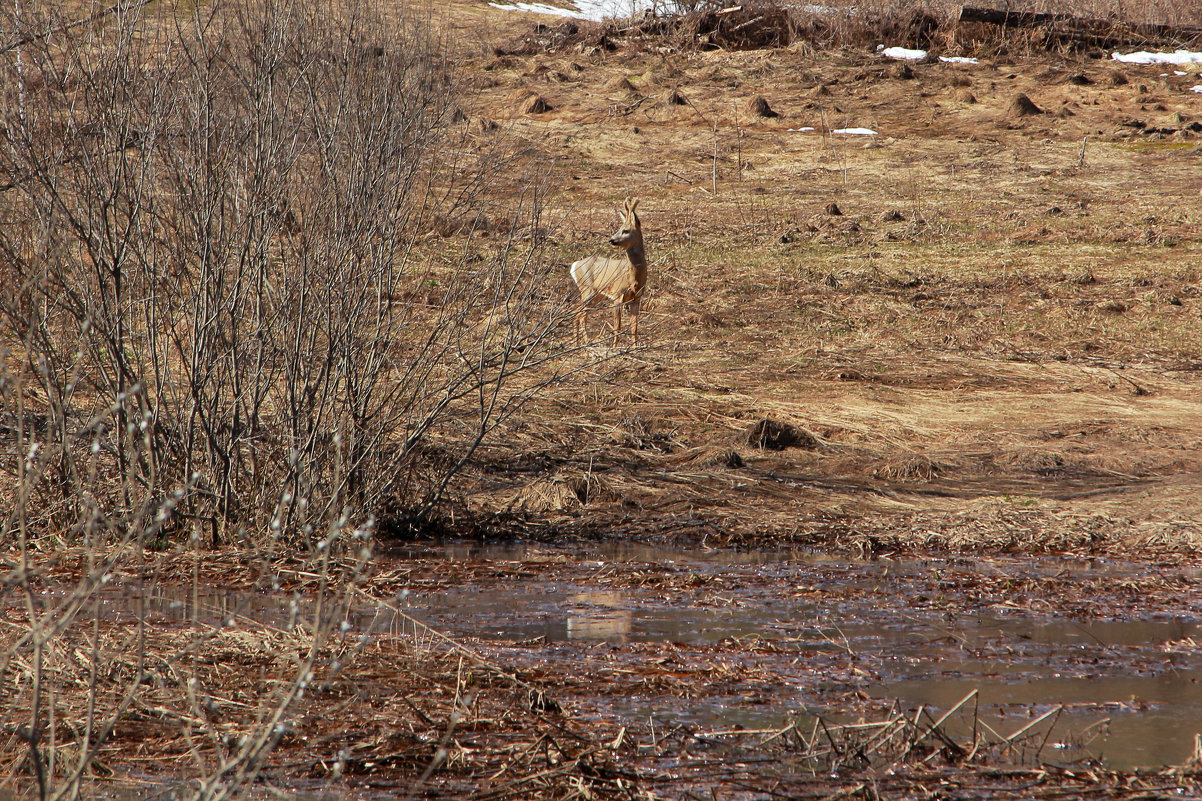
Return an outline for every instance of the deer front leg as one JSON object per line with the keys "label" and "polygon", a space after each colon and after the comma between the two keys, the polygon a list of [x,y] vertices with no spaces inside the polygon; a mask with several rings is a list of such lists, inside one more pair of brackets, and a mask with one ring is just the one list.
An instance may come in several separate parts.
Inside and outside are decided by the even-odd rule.
{"label": "deer front leg", "polygon": [[584,345],[584,332],[587,319],[587,315],[588,309],[587,305],[582,305],[575,315],[574,323],[576,343],[579,348]]}

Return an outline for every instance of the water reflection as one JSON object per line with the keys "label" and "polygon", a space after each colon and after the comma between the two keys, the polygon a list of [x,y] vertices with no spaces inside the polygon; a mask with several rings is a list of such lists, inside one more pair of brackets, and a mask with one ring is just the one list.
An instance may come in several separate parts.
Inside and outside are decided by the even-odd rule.
{"label": "water reflection", "polygon": [[573,593],[568,597],[568,613],[566,619],[566,635],[568,640],[602,640],[620,642],[626,642],[631,635],[634,614],[622,593],[586,591]]}
{"label": "water reflection", "polygon": [[[666,708],[662,699],[633,697],[613,707],[619,713],[715,727],[772,727],[811,710],[813,675],[806,656],[846,650],[873,672],[854,688],[876,698],[945,711],[976,688],[981,718],[1004,734],[1012,733],[1049,708],[1063,704],[1062,722],[1047,738],[1046,747],[1065,759],[1103,755],[1112,768],[1149,767],[1182,763],[1192,753],[1193,735],[1202,729],[1202,621],[1198,616],[1133,613],[1124,620],[1069,619],[1018,610],[996,600],[953,614],[913,600],[943,578],[976,575],[1019,586],[1044,577],[1106,583],[1142,578],[1158,568],[1096,560],[968,558],[858,561],[784,550],[758,552],[679,550],[627,544],[557,548],[542,545],[490,546],[456,544],[441,548],[412,548],[386,557],[401,569],[411,560],[490,563],[494,569],[448,589],[407,596],[402,611],[454,636],[524,642],[529,657],[544,643],[557,661],[605,642],[637,659],[637,643],[673,643],[703,650],[721,641],[755,638],[781,646],[782,658],[756,666],[772,672],[778,682],[755,696],[723,695],[710,688]],[[116,592],[100,600],[97,613],[114,619],[145,612],[161,621],[237,627],[247,620],[283,628],[311,623],[317,608],[313,598],[289,592],[239,592],[166,585],[149,587],[139,598]],[[387,609],[366,604],[347,610],[328,603],[322,612],[362,633],[412,626]],[[642,581],[608,582],[620,569]],[[1174,571],[1193,581],[1197,573],[1175,567]],[[1197,603],[1184,598],[1180,608],[1190,613]],[[971,733],[973,721],[950,722]]]}
{"label": "water reflection", "polygon": [[[1135,616],[1124,620],[1060,619],[987,604],[975,612],[950,615],[913,605],[911,597],[934,576],[975,573],[1022,583],[1044,576],[1088,581],[1126,579],[1156,567],[1099,560],[1026,559],[1002,560],[946,559],[857,561],[786,552],[700,552],[617,545],[599,549],[499,548],[464,547],[453,552],[453,558],[550,562],[583,568],[574,572],[559,570],[554,581],[522,580],[454,589],[415,601],[414,611],[437,626],[460,633],[552,642],[669,643],[705,646],[725,640],[752,637],[789,644],[800,653],[846,648],[867,664],[876,661],[884,680],[859,687],[873,697],[896,700],[908,708],[949,709],[976,688],[979,719],[1004,735],[1014,733],[1047,710],[1064,705],[1054,728],[1051,717],[1040,731],[1041,758],[1059,761],[1105,757],[1109,767],[1126,768],[1181,764],[1192,753],[1194,733],[1202,731],[1202,658],[1200,620],[1194,617]],[[710,727],[771,727],[808,712],[804,691],[797,690],[787,671],[808,669],[798,661],[776,663],[780,682],[774,697],[722,696],[711,691],[685,701],[634,697],[611,705],[616,713]],[[606,565],[636,563],[650,575],[753,576],[726,604],[699,580],[697,590],[670,594],[642,588],[598,589],[590,585]],[[947,725],[970,738],[976,721],[951,719]]]}

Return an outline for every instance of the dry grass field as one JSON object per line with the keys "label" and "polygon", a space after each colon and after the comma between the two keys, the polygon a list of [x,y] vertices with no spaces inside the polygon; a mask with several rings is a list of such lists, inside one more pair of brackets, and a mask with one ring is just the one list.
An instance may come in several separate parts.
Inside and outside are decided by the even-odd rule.
{"label": "dry grass field", "polygon": [[[1202,541],[1202,64],[1122,64],[1103,47],[951,25],[954,5],[887,2],[791,17],[770,3],[746,3],[705,41],[650,16],[596,24],[505,10],[480,0],[430,4],[229,0],[218,3],[36,4],[5,10],[0,178],[0,324],[0,657],[0,798],[241,797],[552,799],[1199,798],[1201,751],[1188,759],[1191,732],[1153,732],[1173,747],[1124,771],[1092,758],[1057,761],[1111,720],[1156,729],[1156,715],[1196,714],[1198,558]],[[611,337],[609,313],[592,314],[587,344],[573,346],[571,262],[607,251],[625,198],[637,198],[650,268],[638,342]],[[1195,3],[1076,0],[1035,9],[1137,23],[1202,26]],[[896,686],[915,676],[938,685],[947,681],[1049,687],[1049,700],[904,702]],[[692,702],[726,712],[789,713],[778,729],[689,720]],[[670,636],[635,631],[644,610],[678,622]],[[886,59],[877,45],[930,48],[924,60]],[[469,540],[442,550],[411,539]]]}
{"label": "dry grass field", "polygon": [[[917,548],[1190,552],[1198,547],[1199,432],[1200,216],[1202,99],[1198,66],[1122,64],[1095,52],[985,54],[978,64],[898,62],[862,50],[822,50],[803,42],[782,49],[683,51],[639,42],[610,51],[583,44],[520,56],[522,35],[548,18],[496,11],[488,24],[501,43],[464,64],[478,92],[465,114],[500,126],[479,136],[507,136],[530,157],[552,163],[557,187],[545,217],[548,260],[562,265],[551,288],[570,298],[569,261],[605,249],[622,196],[639,196],[651,267],[643,341],[588,379],[543,397],[491,451],[467,500],[473,511],[509,511],[516,525],[604,536],[681,535],[728,543],[789,541],[875,550]],[[800,429],[799,445],[774,452],[748,445],[748,431],[766,417]],[[540,95],[549,110],[522,114],[528,95]],[[750,105],[762,96],[777,116],[761,117]],[[1020,94],[1032,100],[1039,113],[1014,110]],[[608,336],[608,317],[598,313],[592,332]],[[832,130],[870,128],[876,136],[832,134]]]}

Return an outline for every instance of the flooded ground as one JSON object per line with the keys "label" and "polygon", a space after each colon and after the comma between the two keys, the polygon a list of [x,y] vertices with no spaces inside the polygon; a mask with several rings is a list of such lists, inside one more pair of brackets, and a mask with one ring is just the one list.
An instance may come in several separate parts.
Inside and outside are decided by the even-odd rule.
{"label": "flooded ground", "polygon": [[[1088,760],[1119,770],[1180,765],[1193,754],[1195,733],[1202,732],[1202,600],[1197,569],[1113,561],[1058,558],[916,558],[857,561],[804,553],[675,550],[619,545],[567,547],[451,545],[394,553],[381,562],[371,591],[393,597],[380,606],[356,605],[346,625],[367,634],[409,626],[397,609],[536,679],[570,711],[582,717],[708,734],[746,730],[773,732],[791,724],[808,730],[818,722],[872,721],[925,708],[935,717],[956,708],[944,727],[955,737],[1003,740],[1036,722],[1017,761],[1066,764]],[[229,626],[246,619],[287,628],[313,614],[305,594],[241,592],[198,594],[161,588],[149,598],[150,614],[184,621],[196,616]],[[122,615],[123,601],[113,597],[111,614]]]}
{"label": "flooded ground", "polygon": [[[598,690],[612,681],[630,694],[605,692],[605,702],[578,696],[573,702],[594,711],[711,729],[777,729],[802,716],[849,720],[849,702],[864,718],[892,706],[948,711],[975,689],[979,693],[959,725],[984,727],[1004,738],[1053,709],[1039,758],[1061,762],[1092,758],[1115,770],[1181,764],[1193,753],[1195,733],[1202,732],[1202,649],[1198,645],[1202,606],[1196,593],[1139,597],[1143,582],[1161,583],[1166,577],[1162,567],[1100,560],[1034,559],[924,559],[848,561],[784,552],[762,554],[610,547],[594,550],[454,547],[412,555],[416,560],[445,559],[447,569],[478,564],[513,566],[513,576],[497,575],[409,597],[410,611],[440,630],[493,643],[524,663],[569,676],[587,676]],[[725,667],[739,676],[680,687],[627,687],[622,672],[666,655],[647,651],[655,645],[690,675],[702,664]],[[1196,571],[1175,569],[1177,585],[1196,585]],[[1043,587],[1044,599],[1027,598],[1033,587]],[[529,575],[532,566],[542,564],[541,576]]]}

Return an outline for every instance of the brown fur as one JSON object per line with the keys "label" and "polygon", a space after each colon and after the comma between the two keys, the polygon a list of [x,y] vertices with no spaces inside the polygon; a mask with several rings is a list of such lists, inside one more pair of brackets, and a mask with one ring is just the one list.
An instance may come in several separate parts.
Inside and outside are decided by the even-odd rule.
{"label": "brown fur", "polygon": [[647,280],[647,263],[640,221],[636,213],[637,199],[627,198],[620,214],[623,227],[609,240],[612,245],[625,249],[625,257],[610,257],[592,256],[575,262],[571,265],[570,272],[580,294],[580,307],[575,320],[577,343],[582,343],[588,310],[595,306],[612,306],[614,310],[614,337],[615,343],[621,330],[621,310],[624,305],[630,311],[632,340],[637,340],[638,322],[642,296]]}

